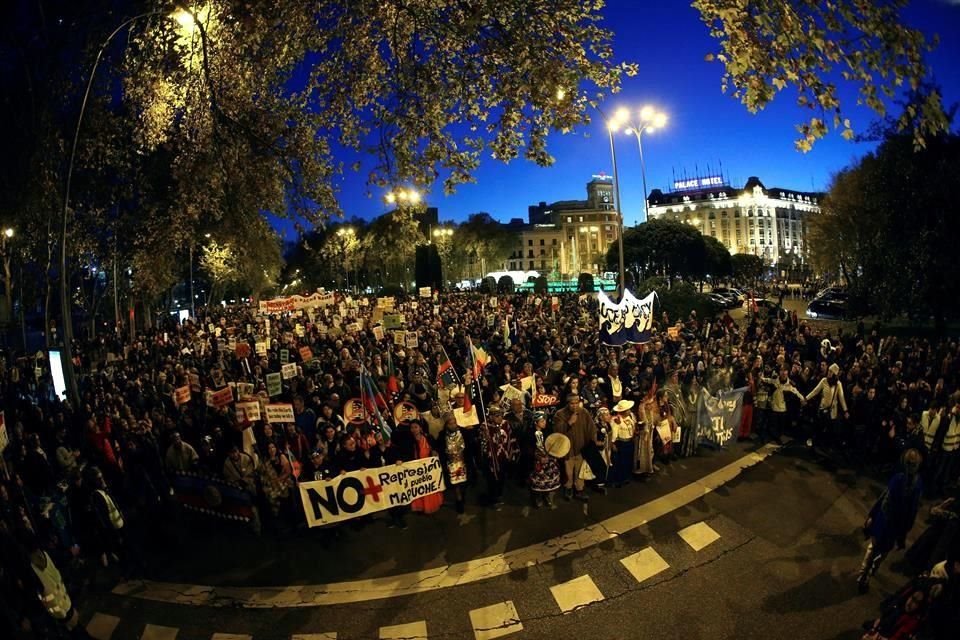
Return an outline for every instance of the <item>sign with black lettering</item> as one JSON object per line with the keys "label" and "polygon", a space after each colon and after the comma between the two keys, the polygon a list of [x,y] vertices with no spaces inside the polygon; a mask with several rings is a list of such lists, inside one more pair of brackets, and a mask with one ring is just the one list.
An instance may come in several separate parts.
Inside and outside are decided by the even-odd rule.
{"label": "sign with black lettering", "polygon": [[308,525],[314,527],[335,523],[399,506],[410,505],[415,499],[445,490],[441,463],[437,456],[392,465],[347,473],[330,480],[304,482],[299,485],[302,502]]}

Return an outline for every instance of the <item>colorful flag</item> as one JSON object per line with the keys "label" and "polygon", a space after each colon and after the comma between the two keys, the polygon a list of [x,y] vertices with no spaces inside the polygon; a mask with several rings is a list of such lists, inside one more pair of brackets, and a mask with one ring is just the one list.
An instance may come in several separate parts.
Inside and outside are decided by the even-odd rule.
{"label": "colorful flag", "polygon": [[473,345],[472,340],[468,338],[471,355],[472,369],[475,378],[479,378],[489,360],[489,356],[483,348],[478,348]]}
{"label": "colorful flag", "polygon": [[388,349],[387,354],[387,371],[388,375],[387,384],[387,393],[390,406],[394,406],[399,400],[401,396],[401,391],[392,359],[392,354]]}
{"label": "colorful flag", "polygon": [[442,359],[438,367],[436,381],[438,386],[442,388],[452,386],[456,381],[452,363],[444,350],[442,357]]}

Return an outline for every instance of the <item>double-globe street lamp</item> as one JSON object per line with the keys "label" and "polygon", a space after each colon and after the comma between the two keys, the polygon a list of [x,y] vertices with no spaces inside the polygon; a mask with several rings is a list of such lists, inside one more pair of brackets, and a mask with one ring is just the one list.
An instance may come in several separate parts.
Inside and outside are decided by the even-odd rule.
{"label": "double-globe street lamp", "polygon": [[64,370],[65,381],[70,398],[75,404],[79,401],[79,397],[73,365],[72,350],[72,319],[68,296],[67,251],[67,233],[72,175],[81,127],[97,69],[105,51],[116,35],[135,22],[148,17],[166,15],[177,22],[183,29],[191,33],[195,29],[199,30],[201,37],[205,42],[207,35],[205,29],[192,9],[180,6],[172,14],[168,13],[168,9],[148,11],[134,16],[123,21],[110,33],[98,50],[94,63],[91,69],[82,101],[74,134],[66,177],[62,215],[60,265],[60,287],[61,321],[63,325],[63,356],[61,360]]}
{"label": "double-globe street lamp", "polygon": [[345,279],[345,290],[350,291],[349,273],[348,246],[355,239],[355,231],[352,227],[346,226],[338,229],[336,233],[343,256]]}
{"label": "double-globe street lamp", "polygon": [[636,119],[631,119],[631,113],[627,108],[618,109],[611,124],[617,128],[623,128],[624,132],[635,136],[637,140],[641,166],[641,173],[643,192],[644,218],[642,222],[646,222],[648,218],[648,194],[645,175],[645,163],[642,144],[642,137],[645,132],[652,133],[665,127],[668,119],[667,115],[647,104],[636,113]]}

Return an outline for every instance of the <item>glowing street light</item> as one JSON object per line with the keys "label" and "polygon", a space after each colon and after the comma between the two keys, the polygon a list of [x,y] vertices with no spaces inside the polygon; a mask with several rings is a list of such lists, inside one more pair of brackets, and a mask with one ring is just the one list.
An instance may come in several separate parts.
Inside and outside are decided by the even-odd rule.
{"label": "glowing street light", "polygon": [[644,223],[648,217],[648,194],[645,176],[645,164],[642,147],[642,136],[644,132],[653,132],[666,126],[668,118],[666,114],[657,110],[649,104],[639,109],[637,121],[631,122],[629,118],[629,111],[621,110],[617,111],[618,117],[622,111],[626,111],[626,116],[617,124],[626,124],[625,132],[636,136],[640,155],[642,183],[643,187]]}
{"label": "glowing street light", "polygon": [[441,227],[433,230],[432,235],[437,238],[450,237],[452,236],[454,232],[452,228]]}
{"label": "glowing street light", "polygon": [[4,236],[9,239],[13,237],[14,235],[14,229],[9,227],[4,230]]}
{"label": "glowing street light", "polygon": [[389,204],[399,203],[404,204],[416,205],[421,202],[423,197],[421,193],[415,189],[411,188],[407,189],[398,189],[395,191],[389,191],[385,196],[385,201]]}

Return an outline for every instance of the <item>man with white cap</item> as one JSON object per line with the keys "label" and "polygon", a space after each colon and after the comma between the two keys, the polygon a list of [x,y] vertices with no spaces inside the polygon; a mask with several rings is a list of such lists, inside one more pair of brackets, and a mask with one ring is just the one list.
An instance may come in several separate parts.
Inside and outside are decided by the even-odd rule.
{"label": "man with white cap", "polygon": [[[849,414],[844,394],[842,383],[839,379],[840,367],[834,362],[828,367],[827,376],[821,380],[804,399],[808,402],[819,395],[820,399],[817,417],[817,436],[824,436],[828,439],[832,437],[836,430],[837,419],[841,408],[845,419],[849,419]],[[813,447],[813,439],[807,439],[807,447]]]}

